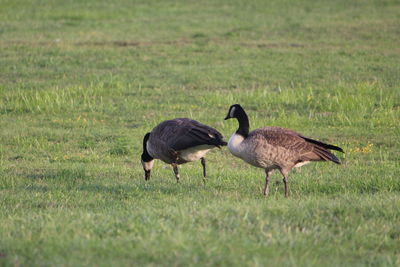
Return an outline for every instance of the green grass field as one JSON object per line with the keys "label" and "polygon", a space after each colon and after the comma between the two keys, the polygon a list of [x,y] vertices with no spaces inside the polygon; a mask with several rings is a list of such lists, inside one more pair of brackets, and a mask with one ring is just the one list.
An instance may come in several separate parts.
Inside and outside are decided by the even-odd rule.
{"label": "green grass field", "polygon": [[[235,1],[100,1],[96,0],[44,1],[0,0],[0,266],[194,266],[400,266],[400,2],[396,0],[322,1]],[[248,112],[252,129],[268,125],[290,128],[311,137],[341,146],[347,154],[337,154],[344,164],[320,163],[310,164],[290,174],[291,198],[285,199],[281,175],[274,173],[270,196],[267,200],[261,195],[265,173],[233,157],[226,148],[208,153],[208,182],[203,187],[200,161],[181,166],[181,184],[177,184],[170,166],[157,161],[150,181],[145,182],[140,160],[143,135],[163,120],[178,117],[189,117],[216,128],[228,139],[238,126],[235,120],[224,121],[229,105],[239,102]]]}

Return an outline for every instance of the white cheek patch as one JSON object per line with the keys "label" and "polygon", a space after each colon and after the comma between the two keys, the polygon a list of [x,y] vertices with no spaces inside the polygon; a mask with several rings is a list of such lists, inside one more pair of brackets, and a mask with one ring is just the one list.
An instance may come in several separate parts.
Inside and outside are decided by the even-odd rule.
{"label": "white cheek patch", "polygon": [[229,115],[232,119],[234,116],[235,111],[236,107],[232,107],[229,114]]}

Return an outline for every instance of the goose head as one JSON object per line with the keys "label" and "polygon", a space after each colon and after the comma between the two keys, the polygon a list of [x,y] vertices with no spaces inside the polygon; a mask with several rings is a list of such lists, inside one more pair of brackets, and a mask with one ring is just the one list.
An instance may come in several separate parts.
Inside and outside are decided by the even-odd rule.
{"label": "goose head", "polygon": [[228,113],[224,120],[227,120],[233,118],[237,118],[241,115],[239,114],[244,112],[244,111],[240,104],[233,104],[235,105],[231,105],[228,111]]}
{"label": "goose head", "polygon": [[242,135],[245,139],[248,135],[249,131],[249,122],[248,117],[246,113],[242,107],[238,104],[235,104],[230,106],[227,116],[226,115],[225,120],[232,119],[230,118],[235,118],[237,119],[239,123],[239,127],[235,134],[237,134]]}
{"label": "goose head", "polygon": [[154,162],[154,158],[150,156],[150,155],[147,150],[147,142],[150,136],[150,133],[146,133],[143,139],[143,152],[141,155],[141,163],[143,167],[145,174],[145,180],[149,180],[150,178],[151,169],[152,169]]}

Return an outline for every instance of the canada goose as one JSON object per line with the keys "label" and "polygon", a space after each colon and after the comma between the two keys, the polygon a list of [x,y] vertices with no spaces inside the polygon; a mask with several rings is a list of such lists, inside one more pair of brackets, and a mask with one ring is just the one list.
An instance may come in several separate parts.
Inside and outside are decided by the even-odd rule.
{"label": "canada goose", "polygon": [[284,177],[285,197],[289,197],[288,178],[288,174],[291,169],[295,167],[299,167],[313,161],[331,161],[340,165],[339,159],[328,150],[335,150],[344,152],[341,148],[333,145],[323,143],[306,137],[294,131],[288,129],[277,127],[264,127],[249,132],[249,121],[247,115],[242,107],[238,104],[235,104],[230,107],[225,120],[232,118],[236,118],[239,123],[239,128],[231,137],[228,142],[229,151],[235,156],[254,166],[265,169],[266,179],[263,194],[268,197],[270,176],[273,170],[278,169]]}
{"label": "canada goose", "polygon": [[222,136],[216,129],[187,118],[175,118],[177,119],[167,120],[162,122],[153,129],[150,133],[146,133],[143,140],[143,152],[141,156],[141,161],[145,174],[145,180],[150,180],[150,173],[154,163],[154,159],[159,159],[168,164],[172,165],[178,183],[180,176],[179,174],[178,165],[189,162],[195,161],[200,159],[203,167],[203,176],[206,177],[206,162],[204,157],[210,149],[227,145]]}

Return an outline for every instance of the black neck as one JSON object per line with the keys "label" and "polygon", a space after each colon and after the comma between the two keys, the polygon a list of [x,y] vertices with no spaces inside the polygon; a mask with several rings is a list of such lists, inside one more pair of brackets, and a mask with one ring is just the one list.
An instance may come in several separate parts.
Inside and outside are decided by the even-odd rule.
{"label": "black neck", "polygon": [[236,133],[243,136],[245,139],[248,135],[249,131],[249,122],[248,117],[244,110],[241,108],[237,110],[236,114],[235,118],[236,117],[239,123],[239,127]]}
{"label": "black neck", "polygon": [[149,139],[150,133],[148,133],[144,136],[143,145],[143,152],[141,156],[141,159],[145,162],[147,162],[153,160],[153,157],[150,156],[147,150],[147,140]]}
{"label": "black neck", "polygon": [[151,157],[147,151],[148,150],[144,150],[141,156],[141,158],[143,161],[144,162],[148,162],[154,159],[155,158]]}

